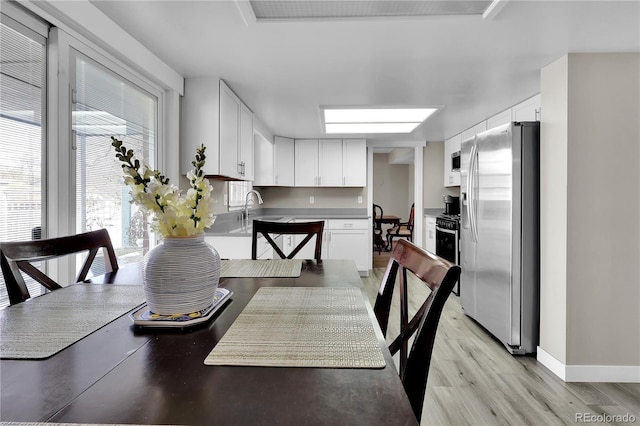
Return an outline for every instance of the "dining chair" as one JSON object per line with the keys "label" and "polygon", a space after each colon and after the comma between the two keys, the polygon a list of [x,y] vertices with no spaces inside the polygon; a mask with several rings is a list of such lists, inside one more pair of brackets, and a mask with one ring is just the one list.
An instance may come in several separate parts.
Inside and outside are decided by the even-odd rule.
{"label": "dining chair", "polygon": [[[268,221],[254,220],[252,232],[252,259],[257,259],[257,242],[258,234],[262,234],[279,256],[283,259],[293,259],[306,244],[316,235],[314,255],[314,260],[321,261],[322,238],[324,226],[324,221],[304,222],[292,222],[288,223],[282,222],[272,222]],[[287,256],[274,240],[271,235],[307,235]]]}
{"label": "dining chair", "polygon": [[[385,338],[387,334],[392,298],[397,276],[400,282],[399,288],[400,326],[398,334],[388,347],[393,356],[399,351],[399,374],[417,419],[420,420],[426,389],[431,357],[439,321],[444,305],[460,275],[461,270],[459,266],[453,265],[405,240],[399,240],[393,250],[375,302],[374,311]],[[408,302],[407,271],[409,271],[429,288],[431,292],[412,318],[409,321]],[[408,351],[409,339],[415,335],[410,351]]]}
{"label": "dining chair", "polygon": [[393,227],[387,230],[388,249],[391,250],[393,249],[393,237],[401,238],[405,238],[412,243],[413,239],[414,219],[414,204],[412,204],[410,210],[409,219],[405,222],[401,222]]}
{"label": "dining chair", "polygon": [[81,269],[76,278],[76,283],[85,280],[99,249],[103,249],[106,272],[113,272],[118,270],[118,265],[115,253],[107,229],[99,230],[63,237],[30,241],[0,242],[0,264],[11,305],[23,302],[31,297],[21,272],[22,271],[49,290],[54,290],[62,288],[60,285],[33,265],[34,262],[44,261],[87,251],[88,253]]}
{"label": "dining chair", "polygon": [[385,243],[383,237],[382,222],[375,219],[380,219],[384,215],[382,207],[376,204],[373,204],[373,241],[377,249],[379,254],[381,254],[381,250],[385,247]]}

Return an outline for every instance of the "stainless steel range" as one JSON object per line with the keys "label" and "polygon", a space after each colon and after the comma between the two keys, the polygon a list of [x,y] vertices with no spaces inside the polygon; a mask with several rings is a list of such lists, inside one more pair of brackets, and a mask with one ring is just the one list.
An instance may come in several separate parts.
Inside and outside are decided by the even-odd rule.
{"label": "stainless steel range", "polygon": [[[442,214],[436,217],[436,255],[454,264],[459,265],[460,251],[460,214]],[[456,283],[453,290],[454,294],[460,296],[459,283]]]}

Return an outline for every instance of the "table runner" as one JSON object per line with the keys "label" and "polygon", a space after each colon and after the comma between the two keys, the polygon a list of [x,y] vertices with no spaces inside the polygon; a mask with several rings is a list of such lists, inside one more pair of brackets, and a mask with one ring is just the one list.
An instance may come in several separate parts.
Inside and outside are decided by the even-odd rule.
{"label": "table runner", "polygon": [[95,331],[143,303],[145,299],[142,287],[135,285],[105,285],[75,284],[0,310],[0,358],[29,359],[47,358]]}
{"label": "table runner", "polygon": [[297,259],[261,259],[257,260],[235,259],[230,260],[222,260],[220,277],[236,277],[240,278],[251,277],[283,277],[299,277],[301,273],[302,261]]}
{"label": "table runner", "polygon": [[384,368],[385,361],[361,291],[356,288],[264,287],[259,290],[223,337],[212,350],[203,363],[210,365],[298,367],[365,368]]}

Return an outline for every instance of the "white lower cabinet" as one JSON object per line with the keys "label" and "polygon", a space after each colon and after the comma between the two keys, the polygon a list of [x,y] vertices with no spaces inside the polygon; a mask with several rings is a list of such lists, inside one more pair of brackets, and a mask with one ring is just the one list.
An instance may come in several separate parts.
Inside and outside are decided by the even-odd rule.
{"label": "white lower cabinet", "polygon": [[[221,259],[251,259],[252,247],[252,236],[240,236],[232,235],[230,236],[222,235],[220,236],[205,236],[205,241],[216,249]],[[271,246],[263,236],[258,236],[257,243],[258,244],[257,255],[258,259],[266,259],[279,258]],[[276,243],[281,244],[282,240],[282,236],[275,239]]]}
{"label": "white lower cabinet", "polygon": [[[306,219],[294,219],[295,222],[325,221],[323,236],[321,259],[352,259],[360,272],[368,272],[371,252],[368,248],[370,235],[369,223],[368,219]],[[205,241],[214,247],[218,252],[221,259],[251,259],[252,237],[248,235],[236,235],[230,234],[205,236]],[[274,238],[277,244],[287,256],[303,239],[305,235],[285,235]],[[263,236],[258,236],[258,243],[257,258],[262,259],[280,258]],[[314,259],[315,237],[313,237],[294,258],[298,259]]]}
{"label": "white lower cabinet", "polygon": [[434,216],[425,215],[425,250],[435,254],[436,248],[436,217]]}
{"label": "white lower cabinet", "polygon": [[[322,259],[350,259],[354,261],[359,271],[368,271],[369,258],[370,252],[366,249],[368,248],[369,228],[368,220],[364,219],[327,219],[325,223],[322,246]],[[312,259],[314,255],[315,241],[315,237],[299,252],[296,258],[303,259]],[[291,242],[290,252],[305,236],[295,236]],[[297,219],[296,222],[307,222],[321,220],[323,219]]]}

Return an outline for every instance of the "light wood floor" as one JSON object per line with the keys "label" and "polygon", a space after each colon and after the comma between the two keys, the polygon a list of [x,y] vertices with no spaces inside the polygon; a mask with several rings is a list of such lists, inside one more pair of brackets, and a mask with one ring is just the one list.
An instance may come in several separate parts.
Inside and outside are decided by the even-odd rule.
{"label": "light wood floor", "polygon": [[[462,312],[458,298],[452,294],[446,305],[440,322],[432,359],[421,425],[577,425],[576,416],[579,412],[597,415],[635,415],[635,424],[640,426],[640,384],[594,383],[565,383],[539,363],[534,356],[511,356],[502,344],[493,338],[480,326]],[[378,287],[385,269],[379,267],[372,270],[369,277],[362,278],[373,307]],[[418,300],[422,301],[426,291],[421,282],[415,279],[409,283],[409,293],[416,290]],[[389,335],[394,335],[392,327],[398,328],[397,317],[390,320]]]}

